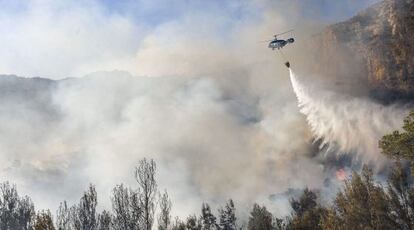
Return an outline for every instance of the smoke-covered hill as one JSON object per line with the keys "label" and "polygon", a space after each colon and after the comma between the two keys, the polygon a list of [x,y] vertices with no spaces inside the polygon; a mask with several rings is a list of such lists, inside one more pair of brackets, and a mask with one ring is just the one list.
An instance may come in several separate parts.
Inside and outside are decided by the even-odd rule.
{"label": "smoke-covered hill", "polygon": [[[61,200],[74,201],[91,181],[103,197],[99,204],[109,206],[107,198],[114,185],[122,183],[134,185],[133,170],[140,158],[151,157],[159,162],[158,180],[161,188],[166,188],[177,203],[176,214],[185,214],[191,210],[196,211],[203,200],[219,202],[232,197],[246,205],[257,200],[267,201],[270,194],[283,192],[291,187],[320,187],[331,172],[320,167],[318,161],[313,162],[307,154],[309,138],[306,134],[306,127],[294,103],[272,100],[272,106],[268,106],[265,96],[259,99],[258,92],[244,88],[243,84],[232,84],[242,76],[236,75],[231,78],[197,77],[137,77],[121,71],[99,72],[82,77],[55,81],[38,78],[22,78],[14,76],[0,76],[0,90],[2,94],[0,120],[0,141],[1,177],[17,184],[22,192],[30,195],[39,206],[55,209]],[[274,207],[277,212],[286,213],[286,200]],[[297,172],[304,176],[297,177]]]}

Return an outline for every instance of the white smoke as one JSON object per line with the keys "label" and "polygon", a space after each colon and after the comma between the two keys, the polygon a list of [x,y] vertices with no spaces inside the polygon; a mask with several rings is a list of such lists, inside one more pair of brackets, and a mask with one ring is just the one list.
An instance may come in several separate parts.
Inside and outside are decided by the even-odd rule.
{"label": "white smoke", "polygon": [[[135,23],[134,19],[117,14],[107,15],[99,1],[94,1],[85,7],[80,1],[33,1],[24,12],[16,14],[0,11],[0,44],[0,72],[59,79],[69,76],[81,77],[93,71],[120,69],[131,72],[134,76],[119,71],[99,73],[77,80],[60,81],[52,92],[40,89],[51,99],[40,106],[26,91],[19,100],[12,97],[17,89],[25,89],[20,83],[3,92],[7,97],[0,97],[0,159],[2,163],[1,178],[16,183],[20,191],[31,196],[39,208],[56,209],[60,201],[77,202],[82,191],[92,182],[97,186],[100,205],[109,209],[110,190],[115,184],[124,183],[134,187],[133,168],[141,157],[155,158],[159,167],[158,181],[161,188],[167,188],[174,202],[173,214],[182,216],[198,212],[202,201],[218,204],[229,198],[234,198],[238,209],[248,211],[252,202],[266,203],[277,215],[288,214],[287,194],[283,195],[284,204],[271,205],[268,195],[306,187],[321,188],[328,173],[322,164],[309,156],[309,133],[305,121],[299,111],[284,68],[265,45],[256,43],[278,31],[285,31],[295,25],[295,36],[300,38],[295,45],[306,41],[304,34],[321,23],[310,20],[310,14],[305,21],[301,12],[319,5],[297,0],[281,2],[261,0],[234,2],[237,12],[244,12],[245,18],[221,10],[222,3],[213,11],[187,9],[188,1],[177,2],[188,13],[152,28]],[[328,141],[347,142],[346,136],[334,135],[328,140],[325,132],[318,134]],[[313,111],[316,118],[329,121],[329,113]],[[286,52],[289,58],[295,59],[304,52]],[[353,0],[339,2],[342,13],[345,4],[356,5]],[[149,2],[163,8],[167,4]],[[354,117],[366,115],[361,112]],[[328,106],[331,101],[324,100]]]}
{"label": "white smoke", "polygon": [[316,140],[321,140],[321,147],[328,146],[328,151],[333,148],[340,153],[352,153],[356,154],[357,160],[367,163],[376,163],[375,166],[381,167],[386,160],[385,156],[381,155],[378,146],[378,142],[382,136],[401,127],[403,119],[408,113],[408,109],[398,105],[392,105],[386,106],[361,98],[354,98],[311,86],[306,86],[299,80],[290,68],[290,79],[297,98],[301,113],[304,114],[312,132]]}
{"label": "white smoke", "polygon": [[[97,186],[100,207],[110,209],[110,191],[117,184],[122,183],[136,187],[132,172],[138,161],[144,157],[155,159],[158,164],[158,182],[161,189],[167,189],[174,203],[174,215],[186,216],[191,213],[198,213],[202,202],[209,202],[215,208],[229,198],[233,198],[241,210],[248,211],[253,202],[265,203],[278,215],[288,214],[287,202],[272,204],[268,197],[272,194],[282,193],[290,188],[300,189],[306,187],[318,188],[322,186],[325,175],[321,165],[307,156],[308,146],[307,130],[303,118],[296,108],[293,93],[288,102],[275,96],[254,100],[260,91],[245,90],[242,84],[229,86],[230,83],[242,79],[250,79],[250,75],[235,75],[225,80],[215,77],[136,77],[123,72],[115,71],[96,73],[83,78],[58,81],[50,91],[44,90],[46,100],[44,107],[37,106],[43,99],[13,92],[7,94],[7,103],[2,103],[1,121],[0,156],[4,163],[1,173],[1,177],[18,184],[19,192],[32,196],[38,208],[49,208],[55,211],[60,201],[77,202],[83,190],[91,183]],[[17,100],[18,96],[23,98],[24,102]],[[31,82],[35,79],[20,80]]]}

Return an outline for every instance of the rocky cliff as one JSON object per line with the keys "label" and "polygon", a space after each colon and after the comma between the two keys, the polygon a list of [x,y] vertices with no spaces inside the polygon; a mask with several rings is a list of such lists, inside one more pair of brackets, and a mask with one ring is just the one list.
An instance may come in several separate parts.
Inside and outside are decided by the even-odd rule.
{"label": "rocky cliff", "polygon": [[344,79],[356,76],[368,85],[372,95],[385,99],[408,97],[414,97],[414,0],[386,0],[376,4],[369,8],[361,12],[351,19],[327,27],[322,33],[315,36],[310,44],[313,50],[313,59],[312,71],[316,73],[344,80]]}

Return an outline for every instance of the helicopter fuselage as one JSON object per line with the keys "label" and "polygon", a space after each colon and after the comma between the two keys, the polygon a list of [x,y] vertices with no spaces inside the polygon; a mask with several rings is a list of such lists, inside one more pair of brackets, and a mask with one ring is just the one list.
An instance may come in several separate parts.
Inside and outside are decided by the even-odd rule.
{"label": "helicopter fuselage", "polygon": [[273,50],[277,48],[278,49],[282,48],[288,44],[289,43],[293,43],[294,41],[294,39],[292,38],[290,38],[286,40],[280,39],[275,39],[270,42],[268,46],[269,48],[273,48],[271,49]]}

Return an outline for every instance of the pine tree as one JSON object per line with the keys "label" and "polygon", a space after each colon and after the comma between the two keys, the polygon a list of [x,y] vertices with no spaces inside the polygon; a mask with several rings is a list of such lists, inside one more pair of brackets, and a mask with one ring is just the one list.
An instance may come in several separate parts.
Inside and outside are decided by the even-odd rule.
{"label": "pine tree", "polygon": [[34,220],[33,230],[55,230],[54,224],[53,223],[52,216],[49,210],[44,210],[37,212],[37,213]]}
{"label": "pine tree", "polygon": [[194,215],[192,215],[187,218],[186,229],[189,230],[201,230],[205,228],[202,228],[202,226],[201,221]]}
{"label": "pine tree", "polygon": [[338,193],[335,200],[334,205],[323,220],[322,225],[323,229],[331,229],[334,225],[336,229],[391,229],[394,227],[394,223],[390,215],[390,206],[387,200],[386,194],[381,186],[375,184],[373,180],[373,174],[365,165],[362,172],[362,176],[354,172],[351,180],[346,182],[344,190]]}
{"label": "pine tree", "polygon": [[383,136],[379,142],[379,146],[381,149],[383,154],[396,159],[405,159],[411,162],[411,169],[414,170],[414,109],[404,120],[403,128],[404,132],[401,132],[397,130],[390,134]]}
{"label": "pine tree", "polygon": [[306,188],[301,196],[299,200],[291,199],[290,201],[293,212],[291,221],[289,225],[291,229],[309,229],[309,230],[313,229],[318,230],[316,229],[321,229],[320,224],[320,220],[327,214],[327,210],[320,206],[317,202],[317,195],[313,192],[307,188]]}
{"label": "pine tree", "polygon": [[267,210],[265,206],[262,207],[257,204],[254,204],[253,208],[250,214],[248,225],[248,230],[271,230],[273,229],[272,220],[272,214],[268,211]]}
{"label": "pine tree", "polygon": [[97,229],[98,222],[97,221],[97,215],[96,211],[97,203],[97,194],[94,186],[90,185],[88,189],[84,194],[81,199],[76,211],[77,218],[79,222],[79,229],[84,230],[92,230]]}
{"label": "pine tree", "polygon": [[206,203],[204,203],[202,204],[201,217],[201,221],[202,229],[205,230],[213,230],[218,229],[218,226],[216,222],[216,217],[212,214],[210,206]]}
{"label": "pine tree", "polygon": [[104,210],[103,212],[98,215],[98,224],[97,229],[100,230],[111,230],[112,228],[111,222],[112,218],[111,214],[108,211]]}
{"label": "pine tree", "polygon": [[159,203],[160,209],[160,213],[158,217],[158,230],[168,230],[170,227],[171,221],[171,217],[170,213],[172,204],[170,199],[169,199],[167,191],[164,191],[163,195],[160,196]]}
{"label": "pine tree", "polygon": [[35,215],[34,206],[30,198],[26,196],[24,197],[20,197],[15,186],[12,186],[7,182],[0,184],[0,229],[18,229],[25,230],[32,229],[33,222]]}
{"label": "pine tree", "polygon": [[409,180],[413,180],[407,172],[402,166],[401,162],[396,162],[395,166],[390,174],[388,179],[387,198],[389,204],[391,208],[391,219],[395,222],[395,226],[398,226],[402,229],[414,229],[414,189]]}
{"label": "pine tree", "polygon": [[274,218],[273,222],[273,226],[274,230],[283,230],[292,229],[291,224],[291,219],[288,217],[283,218],[285,219],[279,218]]}
{"label": "pine tree", "polygon": [[143,214],[143,218],[141,224],[141,228],[144,230],[151,230],[153,225],[155,208],[155,198],[157,191],[157,184],[155,179],[156,167],[154,160],[149,160],[145,159],[141,160],[135,170],[135,178],[139,186],[139,199]]}
{"label": "pine tree", "polygon": [[125,188],[122,184],[116,186],[113,190],[111,199],[112,205],[113,217],[113,221],[112,225],[115,230],[136,230],[140,229],[139,223],[142,222],[143,214],[140,202],[138,197],[138,193],[131,189]]}
{"label": "pine tree", "polygon": [[220,229],[225,230],[235,230],[237,229],[236,224],[236,219],[235,208],[233,200],[230,199],[226,204],[224,208],[220,209],[219,210],[219,216],[220,218],[219,223]]}
{"label": "pine tree", "polygon": [[176,217],[171,229],[172,230],[186,230],[186,224],[177,217]]}
{"label": "pine tree", "polygon": [[70,209],[68,206],[66,201],[65,201],[61,203],[58,209],[57,214],[56,226],[58,230],[69,230],[71,227],[71,220]]}

